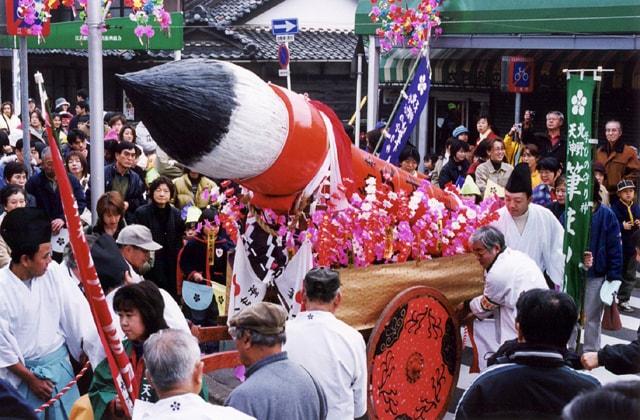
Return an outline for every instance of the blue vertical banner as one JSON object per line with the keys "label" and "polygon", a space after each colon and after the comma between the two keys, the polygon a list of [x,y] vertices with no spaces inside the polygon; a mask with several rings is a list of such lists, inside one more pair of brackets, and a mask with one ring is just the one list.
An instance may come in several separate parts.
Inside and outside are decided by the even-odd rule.
{"label": "blue vertical banner", "polygon": [[422,111],[427,103],[430,89],[430,66],[428,56],[422,55],[414,73],[413,78],[408,88],[403,95],[403,99],[385,134],[385,139],[380,152],[380,158],[394,164],[398,164],[399,155],[405,146],[409,137],[413,130]]}

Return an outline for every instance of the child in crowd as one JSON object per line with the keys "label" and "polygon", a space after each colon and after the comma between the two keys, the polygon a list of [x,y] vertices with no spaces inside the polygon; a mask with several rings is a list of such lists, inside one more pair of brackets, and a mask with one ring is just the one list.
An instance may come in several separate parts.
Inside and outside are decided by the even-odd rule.
{"label": "child in crowd", "polygon": [[593,162],[592,167],[594,174],[595,179],[597,180],[600,186],[599,190],[601,199],[602,201],[602,205],[610,206],[609,193],[606,187],[607,183],[607,177],[605,168],[603,164],[599,162]]}
{"label": "child in crowd", "polygon": [[561,175],[562,176],[558,176],[555,182],[554,189],[556,200],[551,203],[547,208],[557,217],[559,221],[563,224],[563,220],[562,216],[565,210],[566,198],[566,181],[565,177]]}
{"label": "child in crowd", "polygon": [[630,180],[623,179],[617,185],[617,192],[618,200],[614,201],[611,207],[617,217],[622,235],[623,257],[622,284],[618,293],[619,305],[620,310],[624,312],[633,312],[633,308],[629,304],[631,293],[635,285],[636,275],[636,267],[634,243],[632,239],[633,233],[637,231],[640,227],[640,207],[635,202],[635,184]]}
{"label": "child in crowd", "polygon": [[533,189],[532,198],[533,203],[548,207],[556,198],[554,188],[556,178],[560,175],[560,163],[555,157],[547,157],[540,160],[537,165],[540,176],[541,182],[538,186]]}
{"label": "child in crowd", "polygon": [[414,176],[418,176],[418,172],[417,170],[420,160],[420,155],[417,149],[412,144],[407,144],[400,154],[399,157],[400,168],[405,171]]}
{"label": "child in crowd", "polygon": [[529,166],[531,174],[532,188],[536,188],[541,182],[540,175],[538,171],[537,163],[539,159],[539,149],[537,145],[533,144],[526,144],[522,153],[521,158],[521,162],[527,163]]}
{"label": "child in crowd", "polygon": [[[178,294],[182,295],[184,301],[183,310],[186,318],[195,324],[201,326],[215,326],[220,312],[219,307],[224,307],[224,293],[220,293],[226,285],[227,255],[233,246],[224,230],[219,228],[218,211],[214,207],[208,207],[203,210],[198,222],[198,228],[194,237],[189,239],[178,255],[179,272],[178,279]],[[201,349],[206,353],[211,353],[218,350],[217,342],[208,342],[201,345]]]}
{"label": "child in crowd", "polygon": [[459,140],[454,140],[450,148],[450,158],[446,165],[443,167],[438,178],[439,187],[444,188],[447,184],[452,183],[458,186],[462,186],[468,170],[469,168],[469,163],[466,154],[469,149],[469,145]]}

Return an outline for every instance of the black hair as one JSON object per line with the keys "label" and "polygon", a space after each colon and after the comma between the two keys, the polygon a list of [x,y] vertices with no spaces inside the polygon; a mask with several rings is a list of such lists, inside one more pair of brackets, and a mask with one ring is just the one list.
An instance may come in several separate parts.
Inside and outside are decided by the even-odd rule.
{"label": "black hair", "polygon": [[532,289],[521,294],[516,304],[517,312],[516,320],[519,324],[520,331],[527,343],[546,345],[561,348],[565,348],[577,321],[578,311],[576,304],[568,294],[547,289]]}
{"label": "black hair", "polygon": [[87,90],[83,88],[79,89],[78,88],[76,95],[77,96],[81,97],[86,100],[89,96],[89,94]]}
{"label": "black hair", "polygon": [[489,141],[480,141],[474,150],[474,156],[484,160],[488,159],[489,155]]}
{"label": "black hair", "polygon": [[73,157],[77,158],[79,161],[82,167],[82,175],[86,177],[89,173],[89,168],[88,163],[86,159],[80,152],[72,150],[66,157],[64,161],[64,162],[68,172],[69,170],[69,160]]}
{"label": "black hair", "polygon": [[11,262],[15,264],[19,264],[22,256],[27,256],[28,259],[32,260],[37,252],[40,250],[40,244],[32,244],[28,245],[23,245],[19,247],[11,247]]}
{"label": "black hair", "polygon": [[217,208],[212,206],[209,206],[204,209],[203,209],[201,214],[199,218],[198,219],[198,223],[201,223],[205,221],[205,220],[213,223],[218,215],[219,213]]}
{"label": "black hair", "polygon": [[594,176],[592,180],[593,186],[592,195],[592,200],[595,204],[595,202],[601,203],[602,202],[602,198],[600,194],[600,185],[598,181]]}
{"label": "black hair", "polygon": [[524,145],[524,149],[527,149],[532,156],[537,159],[540,155],[540,151],[539,147],[535,144],[531,143],[528,143]]}
{"label": "black hair", "polygon": [[[121,113],[116,112],[115,114],[114,112],[106,122],[109,126],[110,127],[111,127],[118,121],[120,121],[123,125],[127,125],[127,120],[125,116]],[[106,115],[105,118],[106,120]]]}
{"label": "black hair", "polygon": [[75,105],[83,109],[88,112],[90,110],[88,102],[84,101],[80,101]]}
{"label": "black hair", "polygon": [[[22,151],[24,144],[24,143],[22,138],[21,138],[17,140],[16,145],[16,150],[18,150]],[[36,147],[35,145],[36,141],[34,141],[34,137],[32,135],[30,145],[30,149],[35,149]]]}
{"label": "black hair", "polygon": [[322,284],[318,282],[310,282],[306,277],[303,281],[304,285],[304,292],[309,300],[317,302],[328,303],[332,302],[337,295],[339,290],[339,288],[332,289],[331,287],[327,288],[327,286]]}
{"label": "black hair", "polygon": [[118,134],[119,141],[121,142],[126,141],[123,139],[123,135],[126,130],[129,129],[132,131],[133,135],[133,141],[131,142],[135,143],[137,139],[137,135],[135,129],[132,125],[128,124],[124,124],[119,133]]}
{"label": "black hair", "polygon": [[116,144],[114,144],[113,151],[115,154],[119,154],[123,152],[125,150],[132,150],[135,152],[136,147],[134,143],[130,142],[120,142]]}
{"label": "black hair", "polygon": [[139,311],[145,327],[145,339],[159,330],[168,328],[163,314],[165,305],[160,291],[156,285],[150,281],[144,281],[134,284],[126,285],[117,290],[113,300],[113,308],[116,312],[121,311],[129,311],[136,308]]}
{"label": "black hair", "polygon": [[[446,151],[448,147],[450,151],[450,148],[454,141],[459,140],[457,141],[462,141],[452,137],[449,137],[445,142],[443,153],[443,156]],[[465,141],[464,143],[466,143]]]}
{"label": "black hair", "polygon": [[22,193],[26,200],[26,193],[23,188],[16,185],[9,184],[4,187],[0,190],[0,202],[4,208],[6,207],[8,202],[9,197],[15,194]]}
{"label": "black hair", "polygon": [[493,148],[495,143],[500,143],[504,145],[504,143],[503,139],[499,138],[496,138],[490,141],[489,140],[488,151],[489,153]]}
{"label": "black hair", "polygon": [[78,129],[73,129],[68,132],[67,137],[67,142],[70,144],[76,143],[78,140],[83,141],[85,141],[87,137],[85,133],[82,131]]}
{"label": "black hair", "polygon": [[557,158],[553,157],[547,157],[540,159],[537,164],[537,167],[538,171],[542,170],[546,170],[551,171],[554,173],[558,172],[560,169],[560,163]]}
{"label": "black hair", "polygon": [[563,409],[562,416],[562,420],[576,420],[587,419],[598,420],[621,419],[636,419],[640,418],[640,381],[631,381],[626,381],[611,383],[578,395]]}
{"label": "black hair", "polygon": [[0,129],[0,147],[3,147],[10,146],[10,143],[8,134],[6,130],[2,129],[1,131]]}
{"label": "black hair", "polygon": [[45,122],[44,118],[41,113],[37,108],[29,113],[29,120],[33,114],[36,114],[42,126],[46,125],[45,124]]}
{"label": "black hair", "polygon": [[411,144],[407,144],[400,154],[399,157],[399,162],[402,162],[410,158],[411,158],[416,161],[415,162],[419,164],[420,162],[420,154],[416,147]]}
{"label": "black hair", "polygon": [[24,173],[26,176],[26,169],[22,163],[16,161],[12,161],[5,164],[3,175],[5,180],[9,183],[9,181],[13,175],[18,174]]}
{"label": "black hair", "polygon": [[467,143],[460,140],[454,139],[451,144],[450,151],[450,153],[451,159],[455,160],[455,157],[458,151],[463,150],[464,152],[468,152],[469,150],[469,146]]}
{"label": "black hair", "polygon": [[151,201],[153,201],[153,194],[157,188],[161,185],[166,185],[170,192],[170,198],[173,199],[175,195],[175,187],[172,181],[168,177],[164,176],[160,176],[152,181],[149,186],[149,192],[151,196]]}
{"label": "black hair", "polygon": [[86,114],[85,115],[81,115],[77,117],[77,124],[84,123],[90,124],[90,115]]}

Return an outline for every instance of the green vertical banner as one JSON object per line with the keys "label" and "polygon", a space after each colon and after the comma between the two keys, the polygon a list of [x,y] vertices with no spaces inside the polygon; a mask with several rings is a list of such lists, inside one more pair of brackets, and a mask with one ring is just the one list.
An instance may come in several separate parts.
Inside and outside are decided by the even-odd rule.
{"label": "green vertical banner", "polygon": [[592,128],[593,97],[595,82],[592,76],[585,76],[579,73],[569,73],[567,92],[567,160],[565,173],[566,181],[566,201],[564,251],[566,256],[565,275],[563,289],[573,297],[577,305],[581,307],[583,299],[585,275],[582,265],[583,253],[589,249],[589,236],[591,220],[592,190],[592,148],[590,143]]}

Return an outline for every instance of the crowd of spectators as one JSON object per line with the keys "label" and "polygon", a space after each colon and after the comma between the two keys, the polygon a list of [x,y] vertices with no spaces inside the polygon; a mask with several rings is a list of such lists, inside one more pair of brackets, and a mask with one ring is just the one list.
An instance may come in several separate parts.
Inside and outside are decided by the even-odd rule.
{"label": "crowd of spectators", "polygon": [[[342,300],[339,272],[324,268],[311,269],[305,276],[301,300],[305,309],[291,321],[282,306],[261,301],[230,318],[228,332],[246,370],[243,382],[230,393],[224,407],[209,405],[201,354],[219,351],[218,343],[197,343],[198,326],[215,326],[219,312],[215,298],[204,306],[190,307],[181,294],[185,284],[226,284],[226,272],[233,248],[210,200],[220,191],[217,182],[187,169],[178,172],[149,146],[121,113],[105,114],[104,194],[97,199],[97,221],[93,225],[86,209],[90,207],[90,157],[89,108],[86,92],[79,92],[73,115],[65,98],[56,99],[52,139],[48,139],[41,114],[32,101],[29,120],[32,151],[25,161],[20,140],[13,143],[10,133],[27,127],[14,117],[12,104],[3,103],[0,130],[2,184],[0,226],[0,375],[0,394],[8,397],[1,410],[22,418],[36,418],[33,411],[73,378],[72,362],[91,361],[90,385],[71,391],[45,411],[48,418],[123,418],[124,411],[85,296],[73,253],[59,248],[68,238],[49,141],[55,141],[62,151],[67,172],[91,248],[91,255],[117,330],[135,373],[136,418],[321,419],[366,418],[368,380],[366,347],[362,334],[335,317]],[[431,163],[435,173],[429,175],[441,185],[460,184],[471,175],[481,195],[502,194],[506,202],[494,227],[481,228],[469,243],[486,273],[485,294],[460,305],[461,318],[487,319],[502,307],[501,329],[505,332],[490,366],[470,387],[459,403],[457,418],[519,415],[579,418],[597,398],[618,398],[621,402],[611,407],[626,414],[638,413],[637,386],[601,388],[597,380],[570,367],[569,349],[579,313],[571,297],[554,289],[559,277],[557,241],[516,243],[513,238],[525,232],[554,239],[562,231],[565,143],[562,133],[563,114],[553,111],[547,115],[547,131],[537,136],[530,124],[515,128],[504,138],[499,137],[486,116],[477,121],[478,139],[471,144],[466,127],[455,127],[443,158]],[[607,144],[598,150],[599,169],[612,204],[610,209],[603,204],[597,182],[591,242],[583,263],[593,292],[613,276],[625,281],[619,306],[626,311],[635,279],[640,213],[633,193],[640,168],[636,151],[619,142],[623,130],[618,121],[607,122]],[[586,298],[589,347],[572,366],[590,369],[602,365],[618,374],[640,371],[638,343],[600,348],[598,327],[603,308],[591,292]],[[403,170],[416,175],[420,156],[416,149],[406,149],[401,156]],[[517,273],[523,281],[500,301],[488,295],[516,277],[504,273]],[[552,208],[553,214],[535,202]]]}

